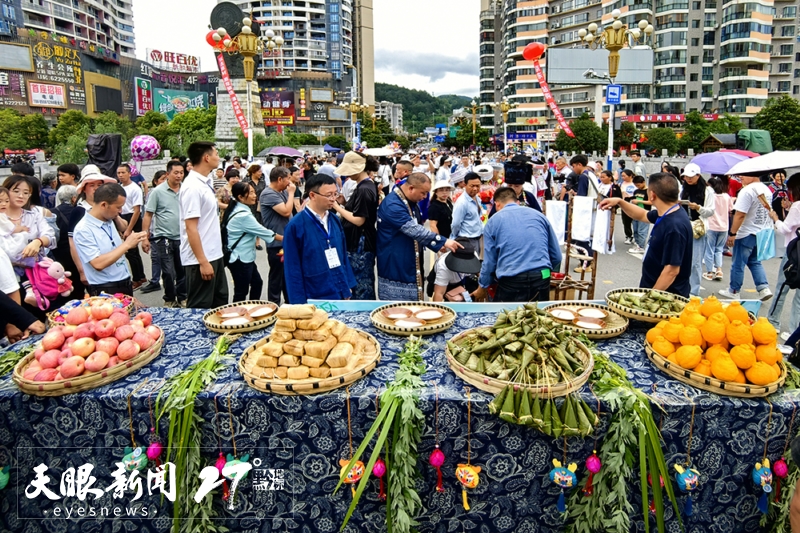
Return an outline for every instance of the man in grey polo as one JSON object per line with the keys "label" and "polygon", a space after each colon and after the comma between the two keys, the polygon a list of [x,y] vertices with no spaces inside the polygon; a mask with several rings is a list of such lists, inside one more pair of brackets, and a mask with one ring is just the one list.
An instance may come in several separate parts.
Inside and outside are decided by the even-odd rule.
{"label": "man in grey polo", "polygon": [[[167,178],[163,183],[151,191],[145,210],[145,214],[143,222],[143,230],[147,236],[152,232],[153,238],[152,244],[157,247],[158,255],[161,259],[162,271],[162,276],[164,280],[164,295],[165,307],[185,307],[186,298],[185,273],[180,256],[180,216],[179,195],[184,173],[184,167],[177,161],[170,161],[167,165]],[[141,247],[145,253],[150,253],[151,243],[146,237]]]}

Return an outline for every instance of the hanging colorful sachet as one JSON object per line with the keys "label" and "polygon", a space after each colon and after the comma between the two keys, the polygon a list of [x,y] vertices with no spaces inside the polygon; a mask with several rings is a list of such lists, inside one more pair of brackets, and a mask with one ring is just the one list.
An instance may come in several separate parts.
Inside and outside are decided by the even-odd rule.
{"label": "hanging colorful sachet", "polygon": [[466,392],[468,412],[468,433],[467,438],[468,452],[467,463],[458,465],[456,471],[456,476],[458,480],[462,485],[462,496],[464,509],[469,512],[470,508],[467,496],[467,489],[473,489],[478,486],[480,480],[478,475],[481,471],[481,467],[471,465],[471,414],[470,389],[466,387]]}
{"label": "hanging colorful sachet", "polygon": [[[340,477],[344,475],[345,470],[349,464],[353,457],[352,431],[351,424],[350,391],[349,393],[349,386],[346,390],[346,402],[348,422],[348,427],[350,454],[350,459],[342,459],[338,462],[341,468]],[[355,485],[363,476],[365,469],[365,467],[362,461],[357,461],[355,464],[347,474],[343,482],[350,485],[352,496],[355,497],[356,492]]]}
{"label": "hanging colorful sachet", "polygon": [[223,492],[222,497],[223,501],[227,501],[229,499],[230,493],[229,487],[227,481],[223,476],[223,470],[227,462],[221,446],[221,427],[219,423],[219,415],[217,398],[228,385],[226,385],[214,396],[215,417],[215,421],[218,444],[218,457],[214,465],[223,481]]}
{"label": "hanging colorful sachet", "polygon": [[793,434],[793,425],[796,409],[796,404],[792,401],[793,408],[784,448],[781,458],[773,463],[772,467],[773,473],[776,478],[775,489],[775,502],[780,502],[780,488],[781,480],[786,478],[788,475],[788,466],[785,460],[785,456],[789,445],[790,440]]}
{"label": "hanging colorful sachet", "polygon": [[768,510],[768,501],[769,495],[772,491],[772,483],[773,479],[769,461],[766,455],[773,408],[772,403],[767,399],[770,406],[770,410],[766,432],[764,454],[764,458],[762,462],[756,463],[752,473],[752,479],[756,486],[760,489],[762,493],[758,501],[758,508],[763,514],[767,514]]}
{"label": "hanging colorful sachet", "polygon": [[439,428],[438,418],[439,408],[438,386],[434,381],[436,403],[435,404],[435,429],[436,433],[435,442],[435,449],[431,454],[429,460],[430,465],[436,469],[437,473],[437,481],[436,492],[444,492],[443,481],[441,469],[445,461],[445,455],[440,449],[438,436]]}
{"label": "hanging colorful sachet", "polygon": [[[157,390],[160,384],[152,390],[148,396],[148,404],[150,420],[151,443],[146,450],[146,454],[149,460],[153,461],[158,468],[160,465],[160,456],[163,450],[163,447],[160,442],[156,423],[154,420],[152,406],[152,394]],[[163,379],[162,383],[166,381]]]}
{"label": "hanging colorful sachet", "polygon": [[568,467],[564,467],[559,459],[553,459],[554,468],[549,473],[549,477],[550,481],[559,486],[561,490],[557,504],[558,511],[562,513],[566,511],[565,489],[569,489],[573,487],[577,484],[577,476],[574,474],[577,469],[577,463],[569,463]]}
{"label": "hanging colorful sachet", "polygon": [[693,502],[691,493],[697,489],[699,485],[699,473],[697,470],[690,468],[691,464],[691,449],[696,406],[689,398],[684,390],[684,395],[692,404],[692,411],[690,425],[690,429],[687,446],[687,458],[684,465],[676,464],[674,466],[676,473],[675,478],[680,491],[687,494],[687,498],[684,510],[686,516],[693,516]]}
{"label": "hanging colorful sachet", "polygon": [[[383,478],[386,473],[386,465],[382,458],[378,457],[378,458],[373,466],[372,474],[379,478],[379,498],[382,502],[386,500],[386,495]],[[376,393],[376,398],[375,402],[376,406],[376,417],[379,413],[379,400],[380,386]],[[378,429],[378,436],[380,432]]]}
{"label": "hanging colorful sachet", "polygon": [[129,420],[131,443],[131,447],[126,447],[124,451],[124,455],[121,461],[126,471],[131,472],[135,470],[141,471],[147,467],[148,459],[144,449],[136,445],[134,433],[131,397],[148,382],[147,378],[142,382],[127,396],[127,403],[129,415]]}
{"label": "hanging colorful sachet", "polygon": [[[593,493],[593,476],[601,470],[602,464],[600,459],[596,452],[598,439],[597,436],[597,432],[595,432],[595,440],[592,454],[586,460],[585,466],[589,472],[589,476],[586,484],[582,492],[585,497],[590,497]],[[597,417],[600,418],[600,406],[601,406],[599,398],[595,395],[595,398],[597,402]],[[594,392],[590,384],[590,389],[594,395]]]}
{"label": "hanging colorful sachet", "polygon": [[[235,432],[232,413],[231,396],[239,388],[235,386],[228,395],[227,403],[229,414],[229,427],[234,455],[228,454],[225,465],[227,467],[231,467],[241,463],[246,463],[249,459],[249,454],[246,454],[239,458],[235,439]],[[239,474],[238,469],[227,469],[230,473],[227,475],[223,474],[223,477],[230,481],[234,481]],[[246,470],[238,481],[241,482],[247,477],[249,470]],[[230,509],[234,509],[235,492],[231,501],[228,507]]]}

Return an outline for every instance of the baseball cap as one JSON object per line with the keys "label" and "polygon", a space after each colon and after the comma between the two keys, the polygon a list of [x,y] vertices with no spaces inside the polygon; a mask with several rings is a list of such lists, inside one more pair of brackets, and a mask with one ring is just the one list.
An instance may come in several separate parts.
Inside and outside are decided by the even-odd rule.
{"label": "baseball cap", "polygon": [[682,176],[687,177],[693,177],[701,175],[702,171],[698,165],[694,163],[690,163],[686,165],[681,173]]}

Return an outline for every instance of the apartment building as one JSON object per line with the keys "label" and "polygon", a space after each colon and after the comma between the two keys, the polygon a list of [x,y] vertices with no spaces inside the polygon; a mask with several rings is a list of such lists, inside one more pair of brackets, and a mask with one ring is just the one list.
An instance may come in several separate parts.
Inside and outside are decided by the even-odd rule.
{"label": "apartment building", "polygon": [[[797,0],[613,0],[556,0],[552,1],[482,0],[481,23],[481,81],[482,126],[493,124],[495,134],[502,129],[499,113],[487,105],[506,96],[519,106],[509,113],[509,133],[554,127],[556,122],[546,105],[530,63],[522,59],[522,51],[528,43],[538,41],[551,47],[586,47],[577,34],[593,22],[602,27],[612,21],[611,11],[620,9],[622,22],[633,28],[642,18],[654,26],[654,84],[624,86],[623,103],[617,110],[617,115],[682,115],[692,110],[708,113],[732,112],[745,119],[753,117],[770,97],[785,94],[800,95],[800,43],[798,37]],[[551,86],[551,90],[565,117],[574,118],[585,112],[594,115],[598,95],[593,85]],[[597,71],[607,71],[606,65],[598,65]]]}
{"label": "apartment building", "polygon": [[377,118],[384,119],[390,124],[392,131],[399,134],[404,132],[403,119],[403,105],[387,101],[375,102],[375,111],[374,116]]}
{"label": "apartment building", "polygon": [[21,11],[22,25],[27,29],[54,34],[75,41],[83,46],[93,45],[98,46],[122,56],[135,57],[135,43],[132,0],[18,0],[10,2],[2,0],[3,14],[7,13],[6,3],[10,8],[17,4]]}
{"label": "apartment building", "polygon": [[275,54],[265,53],[260,70],[272,70],[277,68],[286,72],[330,73],[336,81],[341,81],[354,72],[352,97],[364,103],[374,104],[374,54],[372,0],[233,0],[245,13],[250,14],[261,24],[262,37],[268,29],[284,39],[283,47]]}

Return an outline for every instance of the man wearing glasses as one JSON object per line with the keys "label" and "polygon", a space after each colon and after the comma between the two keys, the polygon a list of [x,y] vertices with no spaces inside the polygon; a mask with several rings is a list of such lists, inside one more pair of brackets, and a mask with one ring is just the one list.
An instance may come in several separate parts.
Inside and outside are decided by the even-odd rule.
{"label": "man wearing glasses", "polygon": [[[277,235],[283,235],[286,227],[292,217],[295,190],[296,186],[290,179],[290,172],[288,168],[279,166],[271,170],[269,177],[270,183],[262,192],[259,199],[261,210],[262,224]],[[284,277],[284,264],[282,260],[282,242],[276,239],[266,245],[269,268],[267,293],[268,300],[277,304],[281,304],[281,292],[284,296],[284,299],[288,301],[286,284]]]}
{"label": "man wearing glasses", "polygon": [[344,231],[338,218],[329,212],[336,201],[337,191],[335,180],[328,175],[318,174],[311,177],[305,185],[310,197],[307,207],[289,222],[285,229],[283,244],[285,254],[286,282],[289,304],[304,304],[310,299],[342,300],[350,298],[356,283],[348,257]]}

